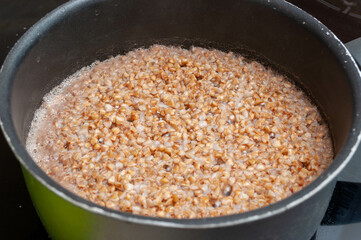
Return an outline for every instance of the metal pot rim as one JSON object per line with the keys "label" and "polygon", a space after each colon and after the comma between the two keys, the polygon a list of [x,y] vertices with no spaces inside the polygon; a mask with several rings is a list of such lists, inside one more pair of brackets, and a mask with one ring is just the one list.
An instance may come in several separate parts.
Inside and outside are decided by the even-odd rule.
{"label": "metal pot rim", "polygon": [[340,40],[325,26],[312,16],[295,6],[283,0],[270,0],[266,2],[261,0],[254,0],[293,19],[314,34],[329,47],[335,56],[343,66],[349,78],[352,90],[354,104],[353,109],[354,113],[350,132],[344,146],[334,160],[333,164],[313,182],[298,192],[287,198],[278,202],[259,209],[243,213],[211,218],[187,219],[170,219],[141,216],[109,209],[95,204],[79,197],[61,186],[44,173],[31,158],[17,135],[12,120],[10,99],[12,84],[12,79],[23,57],[46,31],[67,16],[88,5],[99,2],[101,0],[75,0],[60,6],[48,14],[26,32],[15,45],[8,55],[0,71],[0,114],[0,125],[5,137],[16,157],[25,169],[31,173],[35,178],[54,193],[69,202],[88,211],[127,222],[150,225],[178,228],[203,229],[236,225],[255,221],[279,214],[300,204],[314,195],[333,181],[350,161],[361,140],[361,73],[351,55]]}

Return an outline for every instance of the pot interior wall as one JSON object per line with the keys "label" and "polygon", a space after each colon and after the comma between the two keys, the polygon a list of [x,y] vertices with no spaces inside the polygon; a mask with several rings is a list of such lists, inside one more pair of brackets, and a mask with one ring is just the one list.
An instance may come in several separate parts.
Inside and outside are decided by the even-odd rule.
{"label": "pot interior wall", "polygon": [[217,1],[168,1],[164,0],[136,1],[127,0],[123,1],[91,1],[75,7],[70,11],[64,11],[49,18],[47,22],[42,23],[39,36],[35,35],[35,41],[23,50],[24,57],[18,64],[18,70],[14,78],[11,100],[11,110],[17,133],[24,144],[35,109],[40,106],[43,96],[66,77],[82,67],[88,65],[96,60],[103,60],[110,56],[124,53],[132,49],[159,43],[188,47],[192,45],[229,50],[245,54],[251,57],[260,59],[278,69],[293,76],[296,82],[305,87],[323,110],[332,129],[335,141],[336,152],[341,148],[346,139],[352,119],[352,101],[350,87],[342,66],[326,44],[310,31],[307,24],[298,23],[263,1],[222,1],[222,5]]}

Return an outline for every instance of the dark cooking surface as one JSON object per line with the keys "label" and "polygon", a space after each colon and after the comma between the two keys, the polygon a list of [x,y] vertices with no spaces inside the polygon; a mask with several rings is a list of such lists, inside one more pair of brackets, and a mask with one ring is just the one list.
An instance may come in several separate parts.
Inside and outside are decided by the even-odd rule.
{"label": "dark cooking surface", "polygon": [[[11,152],[4,138],[1,133],[0,139],[3,167],[0,168],[0,191],[1,195],[0,220],[1,239],[48,239],[47,235],[40,222],[32,205],[26,189],[24,181],[21,174],[20,166]],[[54,8],[67,1],[61,0],[0,0],[0,63],[2,63],[6,55],[17,39],[32,25],[39,19]],[[361,0],[315,0],[309,1],[291,0],[291,2],[312,14],[319,19],[334,32],[342,41],[346,42],[361,36]],[[351,232],[356,228],[360,233],[360,223],[343,228],[337,227],[325,228],[321,227],[318,233],[317,240],[337,240],[346,239],[351,240],[358,239],[344,233],[346,231]]]}
{"label": "dark cooking surface", "polygon": [[314,16],[327,26],[339,37],[341,41],[346,42],[350,41],[356,38],[361,36],[361,0],[288,0],[292,3]]}
{"label": "dark cooking surface", "polygon": [[[43,227],[33,207],[22,176],[19,164],[13,155],[6,142],[2,134],[0,134],[0,148],[2,155],[2,166],[0,169],[0,228],[0,239],[14,239],[39,240],[48,239],[48,236]],[[65,2],[67,2],[63,0],[0,0],[0,63],[2,63],[8,52],[17,40],[26,30],[43,16],[57,6]]]}

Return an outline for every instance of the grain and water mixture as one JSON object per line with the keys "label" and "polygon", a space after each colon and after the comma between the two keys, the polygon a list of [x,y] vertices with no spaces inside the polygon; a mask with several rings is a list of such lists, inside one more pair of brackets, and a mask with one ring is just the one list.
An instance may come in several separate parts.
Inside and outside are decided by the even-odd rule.
{"label": "grain and water mixture", "polygon": [[65,187],[86,199],[108,208],[150,216],[173,218],[195,218],[219,216],[243,212],[262,207],[280,200],[298,191],[313,180],[328,167],[333,157],[332,143],[328,128],[317,109],[304,94],[285,78],[256,62],[247,62],[243,57],[230,53],[194,47],[189,50],[173,47],[155,45],[147,49],[140,49],[86,67],[66,80],[45,97],[42,107],[36,112],[27,141],[27,149],[40,167],[49,175]]}

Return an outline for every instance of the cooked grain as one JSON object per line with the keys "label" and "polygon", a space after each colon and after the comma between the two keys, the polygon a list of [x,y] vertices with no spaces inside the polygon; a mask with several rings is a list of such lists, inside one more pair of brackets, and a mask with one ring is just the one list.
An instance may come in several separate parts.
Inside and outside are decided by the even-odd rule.
{"label": "cooked grain", "polygon": [[150,216],[173,218],[199,218],[238,213],[262,207],[283,199],[307,185],[329,166],[333,156],[332,147],[328,129],[317,109],[302,92],[282,76],[256,62],[247,62],[240,56],[234,54],[194,47],[189,50],[156,45],[146,49],[139,49],[83,69],[67,80],[45,97],[43,105],[36,113],[27,141],[27,149],[40,167],[50,176],[67,188],[88,200],[109,208]]}

